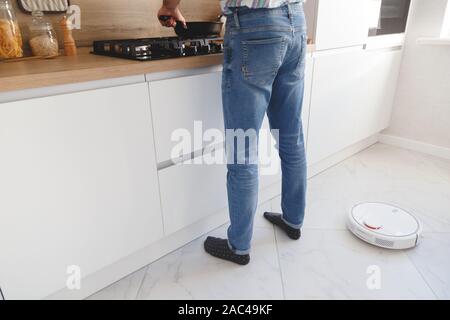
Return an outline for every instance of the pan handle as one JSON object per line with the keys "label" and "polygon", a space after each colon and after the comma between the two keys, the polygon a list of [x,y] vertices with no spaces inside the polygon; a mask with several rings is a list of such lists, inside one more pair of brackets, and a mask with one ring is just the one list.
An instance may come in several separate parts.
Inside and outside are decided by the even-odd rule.
{"label": "pan handle", "polygon": [[[174,17],[166,15],[162,15],[158,17],[159,19],[160,20],[164,22],[168,21],[170,19]],[[181,21],[177,20],[175,20],[176,24],[179,25],[177,24],[183,25],[183,23]]]}
{"label": "pan handle", "polygon": [[[159,20],[165,22],[174,17],[166,15],[162,15],[158,17]],[[176,20],[176,25],[174,28],[176,31],[179,25],[180,27],[181,25],[182,29],[187,29],[187,25],[186,27],[181,21]],[[177,30],[176,33],[178,34]]]}

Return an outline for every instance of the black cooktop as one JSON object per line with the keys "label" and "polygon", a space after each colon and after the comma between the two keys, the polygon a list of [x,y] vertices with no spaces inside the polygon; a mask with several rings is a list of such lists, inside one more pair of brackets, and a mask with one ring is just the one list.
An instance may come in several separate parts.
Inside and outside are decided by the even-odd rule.
{"label": "black cooktop", "polygon": [[143,61],[165,59],[190,56],[214,54],[223,52],[223,39],[215,37],[213,38],[184,39],[176,37],[163,37],[159,38],[151,38],[135,39],[115,40],[95,41],[93,44],[93,54],[102,55],[128,59]]}

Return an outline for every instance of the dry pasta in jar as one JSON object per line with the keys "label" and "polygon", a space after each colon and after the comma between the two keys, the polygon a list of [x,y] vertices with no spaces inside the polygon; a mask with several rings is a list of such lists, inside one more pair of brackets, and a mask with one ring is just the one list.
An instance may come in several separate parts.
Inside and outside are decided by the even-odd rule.
{"label": "dry pasta in jar", "polygon": [[23,44],[21,32],[13,8],[8,0],[0,0],[0,59],[18,58],[23,56]]}

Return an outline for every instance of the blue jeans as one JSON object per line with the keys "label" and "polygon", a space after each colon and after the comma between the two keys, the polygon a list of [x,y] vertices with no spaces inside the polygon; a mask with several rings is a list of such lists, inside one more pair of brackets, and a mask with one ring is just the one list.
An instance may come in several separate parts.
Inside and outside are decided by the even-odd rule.
{"label": "blue jeans", "polygon": [[[306,160],[301,115],[304,87],[304,73],[307,38],[304,12],[302,4],[292,4],[273,9],[249,9],[245,7],[234,9],[233,13],[227,16],[227,23],[225,40],[222,89],[225,128],[227,132],[238,129],[259,131],[266,113],[268,117],[271,129],[278,129],[279,134],[277,147],[281,161],[282,175],[282,217],[287,224],[295,228],[300,228],[303,222],[305,207],[306,181]],[[226,135],[227,155],[232,151],[234,157],[228,157],[227,187],[230,219],[231,224],[228,230],[228,239],[230,247],[237,254],[249,254],[253,228],[253,222],[258,200],[258,164],[251,161],[237,162],[234,155],[242,154],[235,139]],[[249,158],[256,146],[248,141],[245,145],[245,156]]]}

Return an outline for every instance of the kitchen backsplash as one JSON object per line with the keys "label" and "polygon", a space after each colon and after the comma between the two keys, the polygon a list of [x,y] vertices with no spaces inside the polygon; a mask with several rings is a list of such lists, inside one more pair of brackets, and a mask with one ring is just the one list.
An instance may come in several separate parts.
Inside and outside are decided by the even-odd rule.
{"label": "kitchen backsplash", "polygon": [[[72,0],[71,4],[80,6],[81,10],[81,30],[74,30],[74,35],[78,46],[91,46],[93,40],[115,39],[166,36],[171,36],[175,35],[172,29],[165,28],[161,27],[156,17],[157,12],[163,0],[134,0],[130,1],[118,0]],[[186,19],[189,21],[213,21],[219,16],[220,12],[219,0],[183,0],[181,6]],[[28,25],[31,20],[31,16],[20,11],[16,0],[13,0],[15,4],[15,8],[24,38],[27,43],[28,37]],[[48,14],[47,18],[51,19],[58,33],[58,37],[61,43],[62,37],[58,23],[62,16],[61,14]]]}

